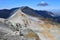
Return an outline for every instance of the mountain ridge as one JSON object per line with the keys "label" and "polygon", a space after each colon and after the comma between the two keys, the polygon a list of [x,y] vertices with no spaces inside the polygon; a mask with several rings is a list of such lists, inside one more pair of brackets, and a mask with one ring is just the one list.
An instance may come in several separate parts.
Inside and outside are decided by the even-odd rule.
{"label": "mountain ridge", "polygon": [[[25,13],[25,11],[27,15],[29,11],[29,10],[34,13],[31,14],[31,13],[28,15],[32,14],[30,15],[34,14],[38,14],[37,15],[39,14],[35,12],[36,11],[31,8],[26,6],[23,7],[21,7],[9,9],[4,9],[0,10],[0,14],[4,13],[6,11],[8,15],[9,12],[9,14],[13,12],[14,10],[19,9],[23,12]],[[2,11],[2,12],[1,13],[1,11]],[[44,12],[44,11],[43,10],[43,12]],[[46,11],[45,10],[45,12],[46,12]]]}
{"label": "mountain ridge", "polygon": [[[43,15],[44,17],[42,17],[40,15],[36,13],[36,11],[32,9],[26,7],[26,8],[25,7],[22,9],[19,8],[19,9],[17,9],[16,10],[14,9],[14,11],[12,12],[11,16],[8,18],[7,19],[4,19],[2,18],[0,19],[0,35],[1,37],[0,37],[2,40],[15,40],[16,39],[16,40],[60,40],[59,36],[60,37],[60,24],[57,23],[52,21],[50,18],[50,17],[48,17],[46,18],[46,16]],[[46,12],[45,14],[47,15],[50,15],[46,13],[50,13],[45,11],[43,13]],[[1,35],[2,32],[4,35]],[[7,29],[9,30],[7,31]],[[27,9],[29,9],[27,10]],[[27,12],[27,11],[29,11]],[[3,24],[1,25],[1,24]],[[36,14],[35,14],[36,13]],[[39,16],[38,15],[39,15]],[[5,32],[6,32],[6,33]]]}

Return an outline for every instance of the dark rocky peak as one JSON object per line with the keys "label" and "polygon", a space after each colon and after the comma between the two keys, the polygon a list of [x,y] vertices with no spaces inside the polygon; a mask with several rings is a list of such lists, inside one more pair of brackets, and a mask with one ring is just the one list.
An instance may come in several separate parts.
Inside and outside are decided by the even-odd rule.
{"label": "dark rocky peak", "polygon": [[20,7],[21,11],[26,14],[32,16],[38,17],[41,16],[37,14],[39,13],[35,13],[37,12],[33,9],[27,6],[22,6],[24,7]]}

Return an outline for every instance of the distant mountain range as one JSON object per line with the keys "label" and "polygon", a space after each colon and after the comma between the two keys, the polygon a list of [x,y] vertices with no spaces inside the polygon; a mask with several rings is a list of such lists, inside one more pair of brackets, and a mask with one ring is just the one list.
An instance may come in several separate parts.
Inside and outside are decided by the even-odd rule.
{"label": "distant mountain range", "polygon": [[4,9],[0,10],[0,18],[7,18],[12,15],[12,12],[17,9],[19,8],[11,8],[13,9],[8,10],[10,9]]}
{"label": "distant mountain range", "polygon": [[7,18],[11,16],[11,14],[12,16],[14,11],[19,9],[26,14],[31,16],[40,17],[46,18],[50,19],[48,18],[52,19],[57,22],[60,22],[60,16],[55,17],[55,14],[49,11],[43,10],[35,10],[29,7],[25,6],[24,7],[20,7],[9,9],[4,9],[0,10],[0,18]]}

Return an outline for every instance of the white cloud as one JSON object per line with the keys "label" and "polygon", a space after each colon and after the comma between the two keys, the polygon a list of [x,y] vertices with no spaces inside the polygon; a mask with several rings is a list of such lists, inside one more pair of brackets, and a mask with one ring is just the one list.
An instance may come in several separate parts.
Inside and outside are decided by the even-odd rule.
{"label": "white cloud", "polygon": [[40,6],[48,6],[48,3],[47,3],[43,1],[42,1],[37,5]]}

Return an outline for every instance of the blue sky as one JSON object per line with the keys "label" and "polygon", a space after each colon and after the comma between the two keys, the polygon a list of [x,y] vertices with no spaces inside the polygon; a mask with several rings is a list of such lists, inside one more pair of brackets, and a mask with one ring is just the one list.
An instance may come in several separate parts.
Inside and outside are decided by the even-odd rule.
{"label": "blue sky", "polygon": [[[34,9],[40,10],[41,9],[51,9],[49,10],[56,9],[60,9],[60,0],[0,0],[0,9],[7,9],[5,8],[10,9],[11,8],[24,6],[28,6]],[[37,6],[37,4],[41,2],[42,1],[43,1],[49,4],[49,5],[45,7]]]}

